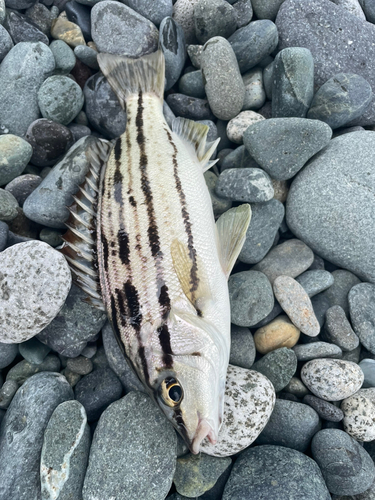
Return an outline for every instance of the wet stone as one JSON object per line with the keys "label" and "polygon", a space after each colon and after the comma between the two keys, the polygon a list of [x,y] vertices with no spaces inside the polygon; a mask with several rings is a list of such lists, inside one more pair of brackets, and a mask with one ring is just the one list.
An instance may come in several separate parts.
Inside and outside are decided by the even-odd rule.
{"label": "wet stone", "polygon": [[171,94],[167,97],[166,101],[169,106],[175,115],[193,120],[214,119],[214,115],[212,113],[207,100],[184,95],[185,94]]}
{"label": "wet stone", "polygon": [[25,16],[14,11],[9,11],[7,18],[7,26],[10,34],[14,43],[17,44],[21,42],[41,42],[47,45],[49,44],[49,40],[47,36],[30,20]]}
{"label": "wet stone", "polygon": [[296,280],[304,289],[310,298],[327,289],[334,283],[334,279],[331,273],[327,271],[323,270],[311,270],[309,269],[302,274],[297,277]]}
{"label": "wet stone", "polygon": [[194,17],[195,33],[196,37],[201,44],[205,44],[210,39],[217,36],[227,38],[234,33],[237,27],[237,17],[234,8],[227,2],[223,0],[199,0],[194,7]]}
{"label": "wet stone", "polygon": [[266,98],[266,94],[263,85],[263,70],[260,68],[255,68],[248,71],[242,76],[245,87],[245,95],[243,107],[242,109],[245,110],[253,109],[255,110],[259,109],[264,105]]}
{"label": "wet stone", "polygon": [[359,365],[361,369],[364,374],[364,377],[363,388],[374,387],[375,387],[375,361],[374,359],[370,359],[364,358],[359,364]]}
{"label": "wet stone", "polygon": [[267,354],[267,353],[283,347],[292,348],[298,341],[301,332],[292,324],[287,316],[279,316],[268,324],[258,329],[254,334],[254,339],[256,350],[262,354]]}
{"label": "wet stone", "polygon": [[361,442],[369,442],[375,440],[375,388],[364,388],[366,389],[361,389],[356,393],[343,401],[341,404],[341,409],[344,414],[344,418],[343,422],[345,431],[355,439]]}
{"label": "wet stone", "polygon": [[225,169],[220,175],[216,187],[216,191],[217,195],[231,199],[233,201],[237,201],[253,203],[269,201],[273,196],[274,192],[271,180],[267,174],[262,170],[258,168],[236,168],[234,169]]}
{"label": "wet stone", "polygon": [[326,321],[324,329],[322,333],[324,339],[333,343],[340,347],[344,351],[353,351],[359,344],[359,338],[354,332],[346,316],[344,310],[339,306],[338,305],[330,307],[326,312]]}
{"label": "wet stone", "polygon": [[248,127],[265,119],[263,116],[251,110],[246,110],[248,111],[243,111],[236,116],[230,120],[227,126],[227,135],[229,139],[233,142],[237,144],[243,144],[243,139],[244,133]]}
{"label": "wet stone", "polygon": [[341,409],[334,405],[315,396],[309,394],[304,396],[303,403],[312,407],[318,414],[323,420],[334,422],[339,422],[343,419],[344,415]]}
{"label": "wet stone", "polygon": [[6,379],[8,381],[15,381],[18,385],[22,385],[27,379],[34,375],[38,373],[45,372],[58,372],[60,369],[60,360],[56,355],[52,354],[48,354],[42,362],[37,364],[31,363],[25,359],[21,361],[14,366],[8,371]]}
{"label": "wet stone", "polygon": [[0,409],[7,409],[19,387],[19,385],[16,381],[12,380],[11,380],[4,382],[5,383],[1,386],[0,393]]}
{"label": "wet stone", "polygon": [[91,28],[90,9],[86,6],[79,3],[75,0],[70,0],[65,5],[65,10],[67,18],[70,22],[74,23],[79,26],[86,41],[91,40]]}
{"label": "wet stone", "polygon": [[73,372],[74,372],[80,375],[86,375],[90,373],[93,369],[93,365],[90,359],[87,358],[83,356],[79,356],[75,358],[69,358],[67,361],[67,368]]}
{"label": "wet stone", "polygon": [[342,354],[342,350],[339,346],[325,342],[318,341],[312,343],[297,345],[293,349],[297,357],[297,361],[307,361],[320,358],[341,358]]}
{"label": "wet stone", "polygon": [[68,75],[74,67],[76,63],[76,58],[72,50],[67,43],[62,40],[54,40],[50,45],[50,49],[54,55],[55,61],[55,66],[54,75]]}
{"label": "wet stone", "polygon": [[16,357],[18,353],[18,344],[11,344],[0,342],[0,369],[2,369],[6,367],[12,363]]}
{"label": "wet stone", "polygon": [[349,308],[348,295],[351,288],[361,282],[354,274],[349,271],[343,269],[339,269],[332,272],[332,276],[334,277],[334,282],[332,286],[322,294],[329,300],[330,307],[338,305],[342,308],[347,316],[349,316]]}
{"label": "wet stone", "polygon": [[[41,364],[49,353],[51,349],[47,346],[43,344],[35,338],[31,338],[31,339],[25,342],[19,344],[19,351],[20,353],[26,361],[32,364]],[[58,371],[58,367],[57,369],[51,371]]]}
{"label": "wet stone", "polygon": [[284,347],[268,353],[253,364],[253,370],[260,372],[270,380],[274,387],[276,392],[278,392],[285,388],[295,373],[297,368],[297,359],[293,350]]}
{"label": "wet stone", "polygon": [[361,343],[365,348],[373,354],[375,354],[375,285],[370,283],[360,283],[351,289],[348,296],[351,321],[355,332],[358,336]]}
{"label": "wet stone", "polygon": [[232,324],[231,329],[231,341],[230,356],[229,363],[233,365],[248,369],[251,368],[255,360],[256,352],[253,336],[248,328],[240,327]]}

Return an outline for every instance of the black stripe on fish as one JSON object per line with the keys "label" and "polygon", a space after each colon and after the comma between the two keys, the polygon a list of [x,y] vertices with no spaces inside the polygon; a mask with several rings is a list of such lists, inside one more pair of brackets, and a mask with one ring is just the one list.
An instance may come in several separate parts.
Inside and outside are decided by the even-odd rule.
{"label": "black stripe on fish", "polygon": [[119,248],[119,256],[121,260],[122,263],[128,266],[130,263],[129,258],[130,254],[129,241],[129,236],[124,227],[120,227],[119,231],[118,232],[117,237]]}
{"label": "black stripe on fish", "polygon": [[110,301],[110,322],[116,339],[121,350],[124,355],[125,353],[125,348],[121,340],[121,337],[117,319],[116,310],[116,305],[115,300],[113,296],[111,296]]}
{"label": "black stripe on fish", "polygon": [[103,260],[106,273],[107,271],[108,273],[108,266],[109,252],[109,248],[107,239],[103,231],[101,233],[101,242],[103,253]]}
{"label": "black stripe on fish", "polygon": [[171,308],[170,300],[168,292],[168,288],[166,284],[165,284],[161,287],[158,299],[162,309],[162,316],[164,320],[166,319]]}
{"label": "black stripe on fish", "polygon": [[188,442],[190,441],[189,438],[185,424],[183,419],[181,410],[176,408],[173,412],[173,416],[181,434],[187,443]]}
{"label": "black stripe on fish", "polygon": [[127,323],[126,318],[127,318],[127,314],[123,291],[117,288],[115,289],[116,299],[117,297],[118,310],[122,327],[126,327]]}
{"label": "black stripe on fish", "polygon": [[114,150],[115,166],[115,170],[113,179],[114,187],[114,197],[116,202],[122,206],[124,201],[122,196],[123,176],[121,172],[121,161],[122,147],[121,138],[118,138],[115,145]]}
{"label": "black stripe on fish", "polygon": [[170,341],[170,334],[167,326],[168,325],[164,324],[158,328],[157,331],[159,338],[159,340],[163,353],[162,359],[166,369],[167,368],[170,369],[173,365],[172,351]]}
{"label": "black stripe on fish", "polygon": [[116,162],[120,162],[121,158],[122,150],[121,137],[119,137],[116,142],[114,148],[114,154],[115,160]]}

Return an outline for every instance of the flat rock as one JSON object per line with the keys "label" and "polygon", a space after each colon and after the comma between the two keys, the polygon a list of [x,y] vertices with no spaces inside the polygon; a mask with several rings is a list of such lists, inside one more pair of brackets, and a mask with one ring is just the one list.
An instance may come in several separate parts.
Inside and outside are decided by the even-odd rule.
{"label": "flat rock", "polygon": [[23,139],[12,134],[8,134],[4,135],[0,135],[0,187],[8,183],[21,174],[28,163],[33,153],[32,147]]}
{"label": "flat rock", "polygon": [[234,33],[237,27],[237,18],[235,10],[229,3],[224,0],[199,0],[194,6],[194,18],[195,34],[200,44],[204,44],[210,39],[216,36],[227,38]]}
{"label": "flat rock", "polygon": [[[166,83],[165,90],[169,90],[177,81],[181,73],[185,63],[186,57],[185,36],[182,28],[170,17],[164,17],[161,22],[159,32],[159,40],[165,59],[165,73]],[[152,5],[146,0],[145,4]]]}
{"label": "flat rock", "polygon": [[270,380],[276,392],[280,391],[287,386],[295,373],[297,368],[297,359],[293,350],[283,347],[268,353],[253,364],[253,370],[260,372]]}
{"label": "flat rock", "polygon": [[157,26],[161,25],[162,21],[167,17],[172,15],[173,11],[173,7],[172,0],[160,0],[157,2],[149,2],[149,0],[127,0],[127,5],[143,16],[149,20]]}
{"label": "flat rock", "polygon": [[370,283],[360,283],[351,289],[348,296],[351,322],[352,322],[353,328],[363,346],[374,355],[375,353],[375,285]]}
{"label": "flat rock", "polygon": [[243,144],[243,136],[248,127],[260,121],[264,120],[264,117],[258,113],[250,110],[246,110],[248,111],[243,111],[236,116],[230,120],[227,126],[227,135],[229,139],[233,142],[237,144]]}
{"label": "flat rock", "polygon": [[38,373],[45,372],[59,372],[61,365],[60,359],[54,354],[48,354],[42,362],[37,364],[29,362],[25,359],[21,361],[12,367],[8,372],[6,378],[7,381],[15,381],[18,385],[22,385],[27,379],[34,375]]}
{"label": "flat rock", "polygon": [[326,321],[323,333],[323,338],[337,345],[344,351],[353,351],[359,344],[359,338],[354,332],[347,318],[343,309],[338,305],[329,308],[326,312]]}
{"label": "flat rock", "polygon": [[[40,176],[29,174],[24,174],[26,175],[21,175],[15,178],[6,185],[5,188],[8,191],[15,197],[20,207],[22,207],[24,203],[27,198],[42,181],[42,179]],[[14,228],[13,223],[11,228]]]}
{"label": "flat rock", "polygon": [[207,100],[193,97],[182,94],[174,93],[176,94],[169,94],[166,100],[167,104],[175,115],[193,120],[211,120],[215,118],[210,108]]}
{"label": "flat rock", "polygon": [[334,282],[334,278],[332,274],[327,271],[323,270],[315,269],[317,270],[308,270],[303,273],[296,278],[296,281],[303,287],[307,294],[310,298],[322,292],[330,287]]}
{"label": "flat rock", "polygon": [[345,431],[355,439],[361,442],[375,441],[375,387],[369,388],[361,389],[356,393],[343,401],[341,404],[341,409],[344,414],[344,418],[343,422]]}
{"label": "flat rock", "polygon": [[256,350],[253,337],[249,329],[243,327],[239,327],[235,325],[231,325],[231,337],[230,358],[229,363],[233,365],[248,369],[250,369],[254,362],[256,354]]}
{"label": "flat rock", "polygon": [[375,359],[365,358],[359,364],[359,365],[361,369],[364,374],[364,377],[363,388],[374,387],[375,387]]}
{"label": "flat rock", "polygon": [[334,278],[334,282],[332,286],[328,289],[323,294],[328,300],[331,307],[337,305],[341,307],[344,311],[347,316],[349,316],[349,309],[348,294],[352,287],[360,283],[361,281],[359,278],[349,271],[343,269],[333,270],[332,275]]}
{"label": "flat rock", "polygon": [[304,403],[312,407],[318,414],[322,419],[332,422],[340,422],[344,417],[342,410],[336,406],[313,395],[308,394],[303,397],[303,403]]}
{"label": "flat rock", "polygon": [[297,361],[307,361],[320,358],[341,358],[342,354],[342,351],[340,347],[334,344],[329,344],[331,343],[317,341],[312,343],[296,345],[293,349],[297,357]]}
{"label": "flat rock", "polygon": [[262,354],[267,354],[267,353],[283,347],[292,348],[298,342],[300,335],[300,331],[291,322],[287,316],[282,315],[279,316],[268,324],[256,330],[254,334],[254,341],[256,348],[256,350]]}
{"label": "flat rock", "polygon": [[263,202],[268,201],[273,198],[274,192],[271,180],[265,172],[259,168],[236,168],[224,170],[220,175],[216,187],[216,193],[220,196],[228,198],[234,201],[251,202]]}

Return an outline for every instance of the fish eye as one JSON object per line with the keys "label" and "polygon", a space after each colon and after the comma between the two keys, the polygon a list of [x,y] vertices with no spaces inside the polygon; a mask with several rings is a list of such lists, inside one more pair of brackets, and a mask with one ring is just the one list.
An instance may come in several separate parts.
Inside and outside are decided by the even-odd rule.
{"label": "fish eye", "polygon": [[171,377],[166,377],[161,383],[159,390],[160,395],[163,399],[164,403],[171,407],[175,407],[179,405],[183,398],[183,391],[181,386],[175,378]]}

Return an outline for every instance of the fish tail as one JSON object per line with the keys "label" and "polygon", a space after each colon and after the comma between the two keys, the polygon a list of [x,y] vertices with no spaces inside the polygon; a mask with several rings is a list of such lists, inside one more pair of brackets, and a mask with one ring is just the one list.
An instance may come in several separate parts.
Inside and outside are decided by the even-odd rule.
{"label": "fish tail", "polygon": [[98,54],[98,62],[101,70],[106,77],[110,85],[119,99],[121,106],[125,109],[127,99],[131,96],[140,92],[145,93],[154,93],[162,102],[164,93],[165,79],[165,60],[161,49],[137,59],[132,59],[122,56],[105,53]]}

